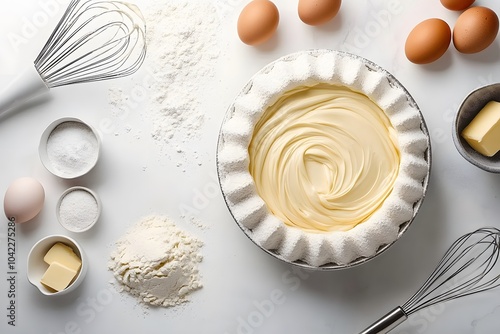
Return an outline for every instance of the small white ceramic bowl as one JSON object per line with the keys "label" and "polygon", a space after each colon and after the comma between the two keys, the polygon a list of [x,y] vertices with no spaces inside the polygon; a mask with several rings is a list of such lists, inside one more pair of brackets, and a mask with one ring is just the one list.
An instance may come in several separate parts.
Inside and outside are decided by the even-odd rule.
{"label": "small white ceramic bowl", "polygon": [[[76,186],[68,189],[64,191],[57,202],[56,211],[57,218],[60,224],[66,229],[71,232],[79,233],[87,231],[93,227],[98,220],[100,216],[101,212],[101,203],[100,199],[96,193],[90,189],[85,187],[80,186]],[[61,215],[61,205],[66,196],[74,191],[78,191],[85,192],[95,200],[96,206],[95,208],[96,212],[96,216],[90,221],[82,227],[74,226],[69,225]],[[78,206],[84,203],[73,203],[72,208],[73,210],[85,210],[83,208]],[[75,211],[75,215],[79,212]],[[79,216],[83,218],[83,214]]]}
{"label": "small white ceramic bowl", "polygon": [[[41,239],[33,246],[28,255],[27,268],[27,277],[29,282],[37,288],[43,294],[48,296],[63,295],[73,291],[78,287],[85,278],[88,268],[88,258],[79,244],[72,238],[62,235],[51,235]],[[64,290],[57,292],[52,291],[43,285],[40,281],[48,267],[48,264],[44,262],[44,256],[56,242],[61,242],[71,247],[75,253],[81,258],[82,264],[79,272],[71,284]]]}
{"label": "small white ceramic bowl", "polygon": [[[65,179],[74,179],[83,176],[92,170],[96,164],[99,158],[101,141],[97,131],[92,127],[79,119],[66,117],[57,120],[53,122],[46,128],[41,137],[39,145],[39,155],[42,163],[47,170],[56,176]],[[96,142],[96,148],[91,160],[87,161],[86,165],[80,168],[70,172],[59,169],[54,165],[49,156],[48,149],[48,142],[51,135],[57,127],[63,124],[64,122],[71,126],[73,124],[75,128],[83,126],[85,128],[91,131]],[[76,161],[74,156],[69,156],[65,158],[72,161]],[[68,145],[75,144],[68,141]]]}
{"label": "small white ceramic bowl", "polygon": [[486,171],[493,173],[500,173],[500,152],[491,157],[487,157],[475,151],[460,134],[464,129],[474,118],[489,101],[500,101],[500,83],[496,83],[478,88],[470,93],[463,101],[458,110],[453,123],[453,140],[456,148],[461,155],[470,163]]}

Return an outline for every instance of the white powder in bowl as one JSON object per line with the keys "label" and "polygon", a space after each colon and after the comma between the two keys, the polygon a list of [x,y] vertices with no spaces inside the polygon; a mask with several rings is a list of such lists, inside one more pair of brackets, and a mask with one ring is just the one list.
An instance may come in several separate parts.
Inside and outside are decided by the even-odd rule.
{"label": "white powder in bowl", "polygon": [[180,229],[166,217],[160,216],[149,216],[141,220],[116,242],[116,248],[112,253],[109,268],[113,273],[123,290],[138,298],[141,302],[157,306],[169,307],[178,305],[187,301],[187,294],[202,287],[197,266],[202,260],[202,256],[199,252],[202,242]]}
{"label": "white powder in bowl", "polygon": [[88,230],[97,220],[99,216],[99,204],[95,194],[92,193],[85,188],[81,187],[69,188],[62,196],[58,208],[58,218],[62,226],[73,232],[82,232]]}
{"label": "white powder in bowl", "polygon": [[72,121],[66,121],[55,127],[50,134],[47,140],[46,148],[48,161],[54,171],[58,176],[70,178],[83,175],[91,169],[95,164],[98,158],[99,144],[95,134],[89,126],[80,122]]}

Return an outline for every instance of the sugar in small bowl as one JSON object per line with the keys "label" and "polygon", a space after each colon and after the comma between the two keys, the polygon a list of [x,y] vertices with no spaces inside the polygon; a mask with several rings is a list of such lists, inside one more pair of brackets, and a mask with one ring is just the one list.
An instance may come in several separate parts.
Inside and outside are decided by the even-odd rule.
{"label": "sugar in small bowl", "polygon": [[57,176],[66,179],[73,179],[87,174],[96,164],[99,156],[100,146],[100,139],[97,133],[91,126],[76,118],[62,118],[50,124],[43,133],[39,145],[39,153],[42,163],[48,171]]}
{"label": "sugar in small bowl", "polygon": [[87,231],[95,225],[99,218],[101,211],[101,203],[99,198],[95,192],[85,187],[79,186],[75,186],[64,191],[58,201],[56,210],[57,218],[60,224],[69,231],[78,233]]}

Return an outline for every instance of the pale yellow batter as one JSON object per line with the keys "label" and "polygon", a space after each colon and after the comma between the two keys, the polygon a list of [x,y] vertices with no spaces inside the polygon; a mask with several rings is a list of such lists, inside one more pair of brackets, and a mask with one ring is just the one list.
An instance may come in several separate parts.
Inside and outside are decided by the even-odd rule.
{"label": "pale yellow batter", "polygon": [[249,170],[254,179],[258,193],[266,203],[270,211],[288,225],[297,227],[310,232],[346,231],[366,220],[380,207],[392,190],[399,171],[400,155],[396,133],[385,113],[365,95],[341,86],[319,84],[312,87],[300,87],[287,92],[275,103],[266,110],[255,127],[252,140],[249,146],[250,163]]}

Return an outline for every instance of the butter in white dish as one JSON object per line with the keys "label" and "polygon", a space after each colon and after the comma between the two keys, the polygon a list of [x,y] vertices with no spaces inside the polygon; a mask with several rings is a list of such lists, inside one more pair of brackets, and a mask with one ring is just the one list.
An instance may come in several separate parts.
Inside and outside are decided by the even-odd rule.
{"label": "butter in white dish", "polygon": [[81,267],[82,261],[74,252],[72,248],[60,242],[58,242],[51,247],[44,257],[44,261],[50,265],[45,272],[40,281],[42,284],[51,289],[58,292],[67,288],[76,277]]}

